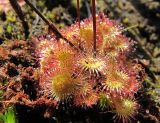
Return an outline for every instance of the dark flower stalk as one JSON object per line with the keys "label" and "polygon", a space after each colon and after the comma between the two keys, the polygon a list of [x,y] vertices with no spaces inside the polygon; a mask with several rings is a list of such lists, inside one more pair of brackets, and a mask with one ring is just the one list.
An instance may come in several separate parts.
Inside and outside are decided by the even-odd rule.
{"label": "dark flower stalk", "polygon": [[93,24],[93,56],[96,57],[96,13],[95,0],[92,0],[92,10]]}
{"label": "dark flower stalk", "polygon": [[79,30],[80,28],[80,2],[81,1],[77,0],[77,18],[79,26]]}
{"label": "dark flower stalk", "polygon": [[23,28],[24,28],[25,38],[27,39],[29,35],[29,27],[27,21],[25,19],[23,11],[22,11],[20,6],[17,1],[18,0],[9,0],[11,5],[15,11],[22,22]]}
{"label": "dark flower stalk", "polygon": [[63,36],[53,23],[51,22],[40,13],[33,5],[29,0],[23,0],[36,12],[42,19],[49,27],[53,32],[57,38],[61,38],[65,41],[72,47],[77,50],[80,50],[76,47],[75,47],[73,43],[68,40],[68,39]]}

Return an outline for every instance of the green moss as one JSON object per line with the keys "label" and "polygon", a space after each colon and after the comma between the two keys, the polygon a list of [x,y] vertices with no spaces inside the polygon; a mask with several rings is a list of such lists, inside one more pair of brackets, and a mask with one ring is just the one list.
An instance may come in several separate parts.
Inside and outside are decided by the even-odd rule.
{"label": "green moss", "polygon": [[17,121],[15,113],[13,107],[11,107],[7,109],[4,114],[0,114],[0,123],[18,123],[18,121]]}
{"label": "green moss", "polygon": [[10,11],[8,12],[6,18],[7,16],[7,21],[10,22],[16,22],[16,20],[17,20],[14,12]]}
{"label": "green moss", "polygon": [[9,24],[7,27],[7,32],[10,33],[12,32],[12,28]]}

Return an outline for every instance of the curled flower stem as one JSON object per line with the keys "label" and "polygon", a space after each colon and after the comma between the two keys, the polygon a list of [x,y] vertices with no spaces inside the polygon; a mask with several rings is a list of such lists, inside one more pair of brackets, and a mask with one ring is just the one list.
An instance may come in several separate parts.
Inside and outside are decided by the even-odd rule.
{"label": "curled flower stem", "polygon": [[95,8],[96,10],[95,4],[95,0],[92,0],[92,10],[93,24],[93,56],[96,57],[96,11]]}
{"label": "curled flower stem", "polygon": [[74,44],[64,37],[52,22],[51,22],[41,14],[39,10],[34,7],[32,3],[28,0],[23,0],[36,12],[42,19],[49,27],[57,37],[58,38],[62,38],[65,42],[66,40],[66,44],[67,42],[70,46],[79,51],[79,50]]}

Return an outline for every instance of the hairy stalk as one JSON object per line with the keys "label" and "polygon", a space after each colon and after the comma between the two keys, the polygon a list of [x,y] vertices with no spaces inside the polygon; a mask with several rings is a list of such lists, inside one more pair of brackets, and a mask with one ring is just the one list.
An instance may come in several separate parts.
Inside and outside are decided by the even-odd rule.
{"label": "hairy stalk", "polygon": [[17,0],[9,0],[11,5],[15,11],[22,22],[23,28],[24,28],[25,38],[27,39],[29,35],[29,27],[27,21],[25,19],[23,11],[22,12],[21,8],[18,3]]}
{"label": "hairy stalk", "polygon": [[96,57],[96,13],[95,0],[92,0],[92,10],[93,24],[93,56]]}
{"label": "hairy stalk", "polygon": [[39,10],[35,8],[33,4],[28,0],[24,0],[36,13],[40,16],[45,23],[46,23],[56,36],[57,38],[61,38],[67,42],[65,43],[67,43],[72,47],[77,50],[79,50],[76,46],[63,36],[53,23],[51,22],[41,14]]}

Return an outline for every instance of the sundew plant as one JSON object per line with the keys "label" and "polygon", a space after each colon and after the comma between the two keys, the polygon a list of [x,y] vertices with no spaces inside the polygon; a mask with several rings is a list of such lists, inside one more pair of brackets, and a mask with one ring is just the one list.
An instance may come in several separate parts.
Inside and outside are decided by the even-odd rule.
{"label": "sundew plant", "polygon": [[[92,17],[80,21],[79,16],[78,19],[79,21],[72,25],[61,30],[59,35],[62,37],[56,39],[56,36],[51,37],[50,39],[43,37],[39,38],[36,53],[39,57],[40,67],[40,83],[39,81],[40,89],[40,93],[50,98],[53,98],[57,103],[63,101],[63,103],[73,101],[73,106],[82,107],[91,107],[95,105],[99,105],[103,109],[109,107],[109,110],[115,114],[114,118],[123,122],[129,122],[132,117],[133,119],[139,107],[135,98],[134,95],[138,90],[141,86],[143,75],[143,70],[140,64],[137,63],[136,60],[130,58],[129,56],[134,50],[133,46],[134,42],[126,37],[123,33],[123,28],[117,24],[117,22],[108,18],[102,13],[96,15],[95,8],[95,0],[92,0]],[[79,1],[77,0],[77,4]]]}

